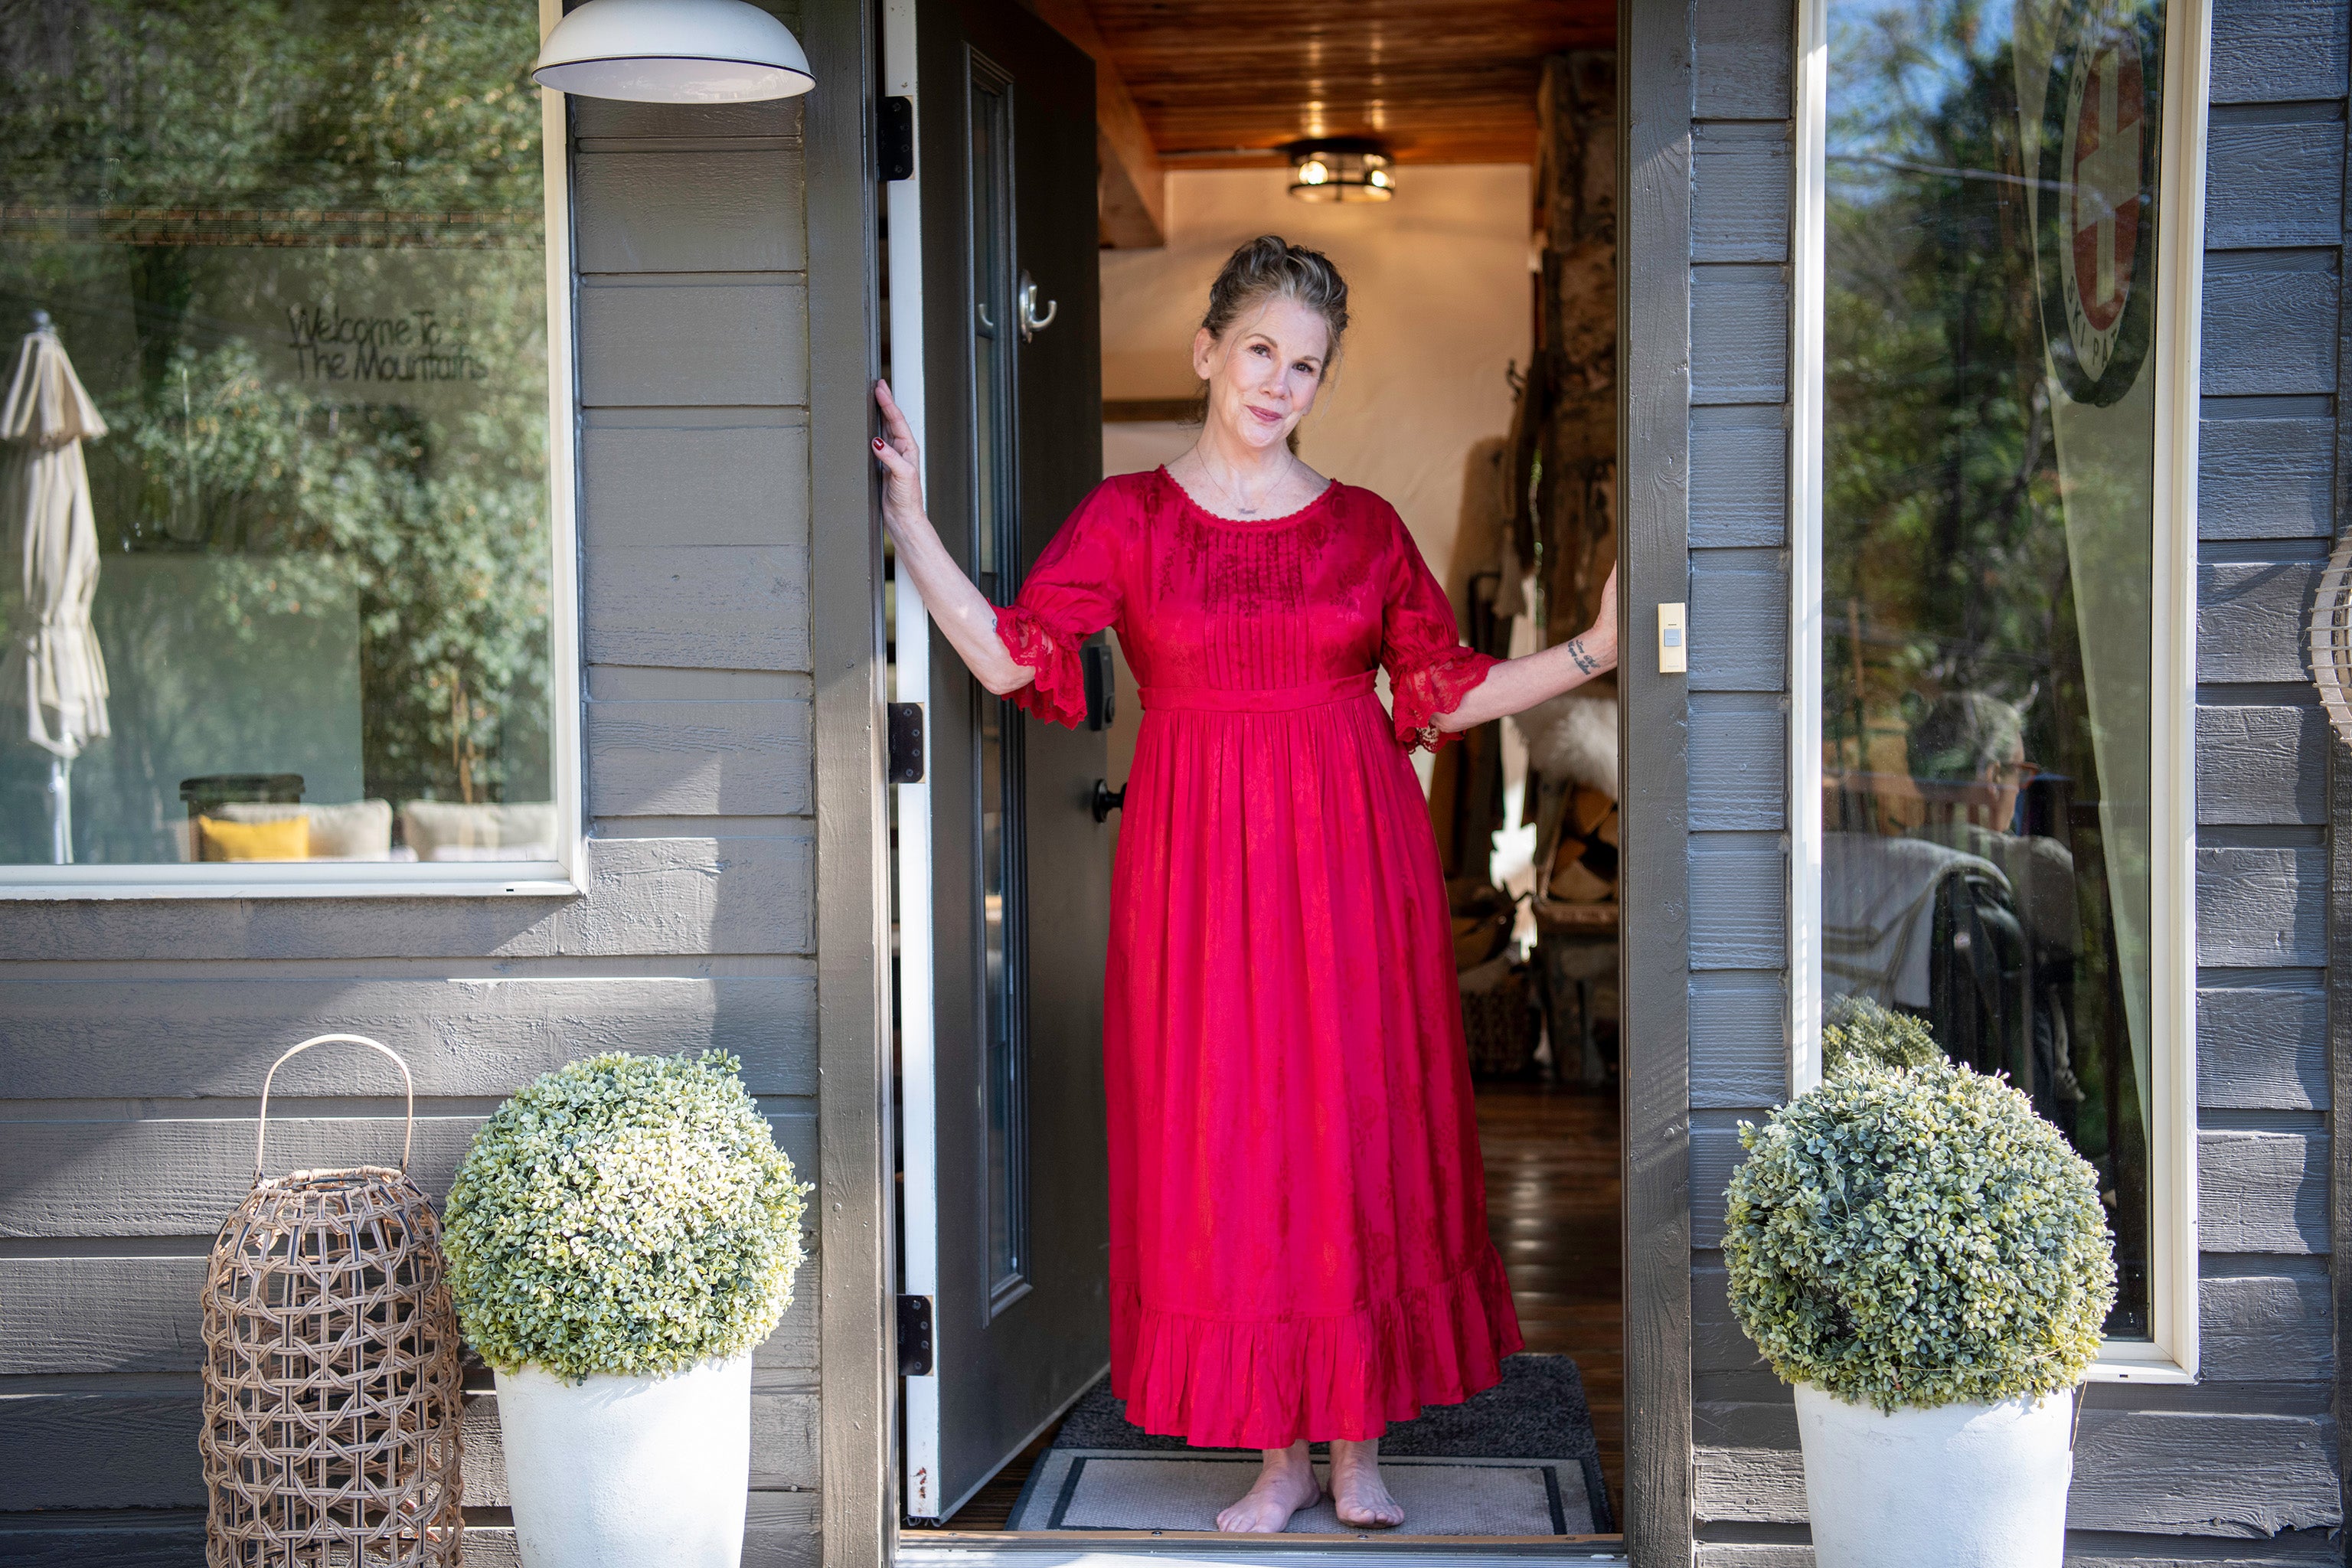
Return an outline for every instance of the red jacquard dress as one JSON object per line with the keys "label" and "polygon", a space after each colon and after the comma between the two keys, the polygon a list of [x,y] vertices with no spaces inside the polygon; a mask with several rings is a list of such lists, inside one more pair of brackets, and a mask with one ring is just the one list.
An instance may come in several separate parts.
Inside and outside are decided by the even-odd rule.
{"label": "red jacquard dress", "polygon": [[[1480,683],[1492,659],[1458,645],[1450,605],[1393,509],[1372,493],[1337,482],[1293,515],[1255,522],[1215,518],[1161,470],[1106,480],[1074,513],[998,620],[1007,647],[1038,674],[1016,699],[1035,716],[1074,725],[1085,717],[1079,644],[1111,625],[1140,685],[1143,717],[1114,871],[1105,1027],[1111,1210],[1112,1384],[1135,1424],[1207,1447],[1281,1447],[1300,1437],[1370,1439],[1425,1405],[1458,1402],[1497,1381],[1499,1359],[1521,1345],[1508,1287],[1490,1239],[1441,868],[1408,750],[1420,729]],[[1374,693],[1376,665],[1391,676],[1394,721]]]}

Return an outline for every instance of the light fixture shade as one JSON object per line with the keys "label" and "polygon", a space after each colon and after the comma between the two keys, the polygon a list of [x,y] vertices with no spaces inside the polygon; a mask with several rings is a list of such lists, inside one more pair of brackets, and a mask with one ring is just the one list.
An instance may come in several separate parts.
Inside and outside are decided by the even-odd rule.
{"label": "light fixture shade", "polygon": [[814,86],[814,77],[800,44],[784,24],[744,0],[589,0],[562,19],[549,35],[530,75],[540,85],[575,95],[643,102],[711,103],[775,100],[804,93]]}

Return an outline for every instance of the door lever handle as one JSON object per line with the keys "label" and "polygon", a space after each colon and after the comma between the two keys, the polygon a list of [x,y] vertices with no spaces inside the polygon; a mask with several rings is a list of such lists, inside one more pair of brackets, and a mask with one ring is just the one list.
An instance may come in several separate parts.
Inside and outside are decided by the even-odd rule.
{"label": "door lever handle", "polygon": [[1110,811],[1123,807],[1124,796],[1127,792],[1124,786],[1115,793],[1109,789],[1106,780],[1098,779],[1095,783],[1091,801],[1092,814],[1096,823],[1106,823]]}
{"label": "door lever handle", "polygon": [[1051,325],[1058,315],[1058,300],[1045,300],[1043,314],[1038,313],[1038,306],[1041,289],[1025,268],[1022,274],[1019,300],[1019,319],[1023,341],[1030,341],[1035,332]]}

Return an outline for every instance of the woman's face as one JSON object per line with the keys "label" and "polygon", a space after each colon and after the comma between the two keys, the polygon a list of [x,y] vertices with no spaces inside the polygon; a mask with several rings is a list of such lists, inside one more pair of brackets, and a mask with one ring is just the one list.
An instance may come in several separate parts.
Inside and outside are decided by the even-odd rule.
{"label": "woman's face", "polygon": [[1286,298],[1274,297],[1231,325],[1221,339],[1203,329],[1197,332],[1193,349],[1194,373],[1209,384],[1208,421],[1253,447],[1269,447],[1284,441],[1311,408],[1322,383],[1328,344],[1328,328],[1320,314]]}

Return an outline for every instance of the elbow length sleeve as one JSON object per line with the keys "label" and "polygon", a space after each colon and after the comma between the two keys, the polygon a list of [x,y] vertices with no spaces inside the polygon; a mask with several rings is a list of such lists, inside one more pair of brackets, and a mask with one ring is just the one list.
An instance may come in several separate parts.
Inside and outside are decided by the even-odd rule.
{"label": "elbow length sleeve", "polygon": [[1499,660],[1462,644],[1451,604],[1400,520],[1397,525],[1398,558],[1391,591],[1384,611],[1381,664],[1390,677],[1392,717],[1399,743],[1409,750],[1424,745],[1433,752],[1456,736],[1433,729],[1437,717],[1454,712]]}
{"label": "elbow length sleeve", "polygon": [[1121,602],[1119,534],[1104,490],[1098,489],[1066,521],[1027,575],[1012,605],[996,608],[996,630],[1012,658],[1033,670],[1034,679],[1008,695],[1010,701],[1038,719],[1073,728],[1083,727],[1087,716],[1081,649],[1091,634],[1116,621]]}

